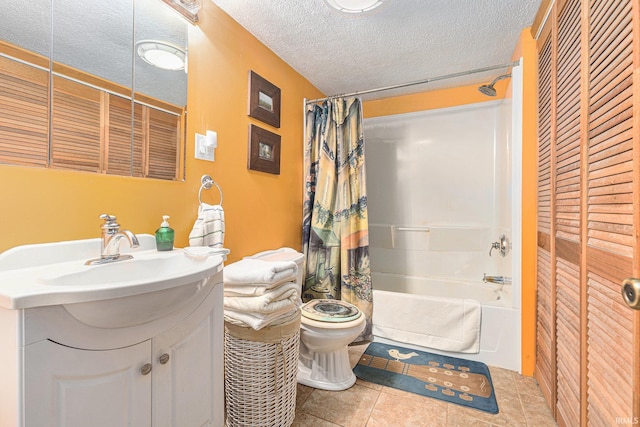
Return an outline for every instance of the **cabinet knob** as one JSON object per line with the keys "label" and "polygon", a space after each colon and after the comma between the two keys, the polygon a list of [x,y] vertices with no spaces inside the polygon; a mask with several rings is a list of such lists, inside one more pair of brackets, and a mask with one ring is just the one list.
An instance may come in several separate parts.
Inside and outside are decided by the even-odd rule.
{"label": "cabinet knob", "polygon": [[159,361],[161,364],[165,364],[169,361],[170,357],[169,354],[165,353],[159,357]]}
{"label": "cabinet knob", "polygon": [[149,363],[145,364],[144,364],[141,369],[141,374],[143,375],[147,375],[151,372],[152,368],[152,365]]}

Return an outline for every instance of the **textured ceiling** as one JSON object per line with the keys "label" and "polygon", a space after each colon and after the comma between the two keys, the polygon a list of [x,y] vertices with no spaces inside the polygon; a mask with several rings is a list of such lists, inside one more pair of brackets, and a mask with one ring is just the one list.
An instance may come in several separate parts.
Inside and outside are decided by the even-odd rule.
{"label": "textured ceiling", "polygon": [[[509,63],[521,31],[532,24],[542,0],[387,0],[380,8],[362,15],[344,14],[333,9],[323,0],[211,0],[324,93],[330,95],[360,91],[408,83],[461,72]],[[486,83],[507,69],[448,79],[407,88],[385,91],[363,97],[367,99],[377,99],[395,95],[469,84]]]}

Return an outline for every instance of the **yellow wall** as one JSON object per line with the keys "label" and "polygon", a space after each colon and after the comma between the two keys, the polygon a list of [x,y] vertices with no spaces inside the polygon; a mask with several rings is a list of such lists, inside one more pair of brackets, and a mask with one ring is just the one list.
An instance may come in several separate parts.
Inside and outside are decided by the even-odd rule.
{"label": "yellow wall", "polygon": [[[522,242],[522,329],[522,374],[532,376],[535,365],[536,288],[536,215],[537,139],[536,122],[537,82],[535,42],[531,36],[531,32],[529,28],[522,30],[520,39],[514,52],[513,59],[523,58],[523,128],[522,201]],[[478,91],[478,85],[472,85],[364,102],[363,107],[364,114],[367,118],[463,105],[505,98],[508,82],[504,79],[496,84],[497,97],[489,98]]]}
{"label": "yellow wall", "polygon": [[[0,251],[22,244],[98,237],[100,232],[98,215],[106,212],[117,216],[120,225],[137,233],[153,233],[160,223],[163,213],[171,216],[170,222],[176,231],[176,246],[187,246],[189,232],[196,217],[198,191],[202,174],[210,174],[223,188],[227,230],[225,245],[231,249],[230,261],[261,250],[283,246],[300,247],[301,233],[302,183],[303,98],[318,98],[323,94],[213,4],[206,0],[200,15],[200,24],[189,28],[189,59],[186,181],[173,182],[87,173],[0,165]],[[281,129],[276,129],[247,117],[248,74],[252,69],[281,89]],[[247,170],[248,123],[253,123],[282,136],[281,172],[279,176]],[[194,134],[208,130],[218,131],[218,145],[214,163],[194,159]],[[218,203],[216,187],[203,193],[203,201],[211,203]]]}
{"label": "yellow wall", "polygon": [[522,323],[521,327],[522,345],[522,373],[529,376],[533,376],[535,365],[536,339],[536,306],[537,242],[537,73],[537,61],[536,44],[531,34],[531,30],[528,28],[523,30],[513,58],[523,57],[523,90],[522,169],[522,289],[521,303],[522,311]]}
{"label": "yellow wall", "polygon": [[414,94],[363,102],[363,110],[365,118],[397,114],[450,107],[475,103],[491,101],[505,98],[505,94],[508,84],[508,80],[502,80],[496,83],[495,88],[497,93],[496,97],[488,97],[478,91],[478,85],[474,85],[462,86],[448,89],[436,90]]}

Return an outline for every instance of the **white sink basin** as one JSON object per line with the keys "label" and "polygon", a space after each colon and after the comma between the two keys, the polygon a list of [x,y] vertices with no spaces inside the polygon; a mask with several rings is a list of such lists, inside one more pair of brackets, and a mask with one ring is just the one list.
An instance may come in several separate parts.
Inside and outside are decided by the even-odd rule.
{"label": "white sink basin", "polygon": [[[4,252],[0,253],[0,272],[9,270],[25,268],[36,268],[47,265],[56,264],[79,260],[87,260],[99,257],[101,245],[101,238],[95,238],[93,239],[88,239],[24,245],[12,248]],[[149,234],[138,234],[139,247],[136,249],[132,249],[121,240],[120,245],[120,254],[144,251],[148,250],[155,249],[155,237]]]}
{"label": "white sink basin", "polygon": [[198,275],[202,262],[188,257],[181,251],[160,252],[152,251],[145,251],[132,259],[91,266],[77,264],[73,265],[65,264],[60,267],[54,266],[49,270],[44,272],[38,279],[40,283],[53,286],[108,286],[112,287],[137,286],[146,283],[154,283],[170,280],[179,280],[185,283],[200,279]]}
{"label": "white sink basin", "polygon": [[137,250],[122,251],[133,255],[133,259],[98,265],[85,265],[86,260],[96,258],[97,252],[87,249],[96,247],[99,253],[99,239],[21,246],[0,254],[0,307],[19,309],[55,305],[62,305],[73,317],[90,326],[105,328],[119,328],[150,322],[189,304],[196,305],[205,298],[212,286],[209,279],[223,268],[222,256],[212,256],[201,258],[192,258],[180,249],[163,252],[156,251],[153,236],[141,235],[139,239],[142,247]]}

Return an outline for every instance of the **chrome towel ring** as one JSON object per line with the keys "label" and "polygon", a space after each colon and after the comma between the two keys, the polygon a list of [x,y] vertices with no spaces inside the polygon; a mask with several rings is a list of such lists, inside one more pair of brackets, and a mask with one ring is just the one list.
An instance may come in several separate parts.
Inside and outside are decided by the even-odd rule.
{"label": "chrome towel ring", "polygon": [[199,190],[198,197],[199,203],[202,204],[201,194],[203,189],[209,190],[211,187],[215,185],[215,186],[218,190],[220,194],[220,200],[219,205],[222,206],[223,200],[223,193],[220,187],[209,175],[206,174],[201,177],[201,186]]}

